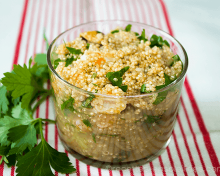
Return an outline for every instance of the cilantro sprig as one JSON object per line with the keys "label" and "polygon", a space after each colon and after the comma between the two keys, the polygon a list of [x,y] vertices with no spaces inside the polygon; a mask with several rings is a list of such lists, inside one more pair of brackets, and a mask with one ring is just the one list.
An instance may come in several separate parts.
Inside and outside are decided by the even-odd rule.
{"label": "cilantro sprig", "polygon": [[[157,97],[153,103],[155,105],[157,105],[163,101],[166,97],[168,93],[168,90],[158,93]],[[171,81],[169,76],[168,75],[164,73],[165,83],[164,85],[156,86],[156,90],[159,90],[165,87],[174,81],[175,80]]]}
{"label": "cilantro sprig", "polygon": [[[24,64],[23,66],[15,65],[13,71],[11,72],[4,73],[4,77],[0,81],[0,122],[0,155],[2,156],[0,163],[5,162],[9,167],[17,165],[16,171],[18,176],[27,175],[37,176],[38,175],[46,175],[53,176],[51,168],[62,173],[71,173],[75,171],[75,168],[71,164],[65,153],[61,153],[52,148],[45,139],[43,133],[43,126],[47,123],[55,124],[54,120],[38,118],[34,120],[33,115],[38,106],[49,96],[53,94],[52,88],[49,90],[44,88],[44,84],[48,82],[49,76],[48,67],[46,63],[46,54],[37,54],[34,59],[34,64],[32,64],[32,59],[30,58],[28,66]],[[37,134],[40,134],[41,138],[41,142],[37,145]],[[67,108],[70,103],[66,103]]]}
{"label": "cilantro sprig", "polygon": [[160,36],[156,36],[158,35],[153,34],[150,39],[151,44],[150,45],[151,49],[152,48],[155,46],[160,47],[158,48],[162,48],[163,45],[168,45],[166,46],[170,47],[170,44],[166,41],[168,40],[162,40],[164,39]]}
{"label": "cilantro sprig", "polygon": [[122,85],[122,77],[126,71],[131,67],[128,66],[126,67],[125,67],[118,71],[114,72],[108,72],[106,75],[106,76],[112,84],[113,86],[117,86],[125,92],[127,91],[128,86],[126,85]]}
{"label": "cilantro sprig", "polygon": [[[143,29],[141,35],[142,36],[137,37],[140,41],[143,40],[144,42],[144,44],[147,40],[145,37],[145,29]],[[136,35],[138,34],[137,32]]]}

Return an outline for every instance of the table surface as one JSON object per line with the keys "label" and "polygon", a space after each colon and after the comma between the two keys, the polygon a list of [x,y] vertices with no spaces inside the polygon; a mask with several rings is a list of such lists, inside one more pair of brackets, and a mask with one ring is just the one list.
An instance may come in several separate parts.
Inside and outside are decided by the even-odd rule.
{"label": "table surface", "polygon": [[[93,168],[82,163],[70,156],[71,161],[77,168],[79,172],[69,175],[104,175],[102,176],[111,175],[132,175],[138,176],[149,175],[211,175],[220,175],[220,167],[219,163],[220,155],[220,95],[219,91],[220,83],[220,51],[219,47],[220,33],[220,0],[139,0],[135,1],[129,0],[35,0],[8,0],[6,1],[0,0],[0,47],[2,54],[0,68],[0,77],[3,77],[3,73],[11,70],[13,64],[22,64],[27,61],[29,57],[37,53],[45,52],[44,43],[42,38],[44,28],[50,41],[60,33],[75,25],[89,21],[109,19],[121,19],[141,22],[153,25],[162,29],[170,33],[177,38],[187,51],[189,59],[189,67],[182,94],[179,115],[173,134],[173,139],[165,152],[151,163],[135,168],[119,171],[115,171]],[[54,126],[49,126],[49,144],[59,150],[63,152],[64,150],[60,142],[57,138]],[[44,103],[40,108],[39,116],[44,118],[47,110],[49,113],[49,118],[53,119],[54,115],[51,100],[49,100],[49,110],[46,109]],[[15,175],[15,168],[8,168],[3,163],[0,167],[0,176]]]}

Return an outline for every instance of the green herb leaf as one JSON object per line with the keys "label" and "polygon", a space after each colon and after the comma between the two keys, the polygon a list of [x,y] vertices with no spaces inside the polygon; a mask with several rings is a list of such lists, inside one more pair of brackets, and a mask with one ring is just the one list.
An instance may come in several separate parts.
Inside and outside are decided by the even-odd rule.
{"label": "green herb leaf", "polygon": [[101,33],[103,32],[97,31],[95,32],[100,33]]}
{"label": "green herb leaf", "polygon": [[143,114],[145,115],[142,116],[147,117],[147,119],[143,122],[150,124],[157,123],[158,125],[158,123],[161,119],[161,117],[159,116],[155,116]]}
{"label": "green herb leaf", "polygon": [[[157,105],[163,101],[166,97],[168,93],[168,90],[158,93],[158,95],[154,102],[152,103],[155,105]],[[165,84],[160,86],[156,86],[156,90],[159,90],[165,87],[174,81],[171,81],[169,76],[164,73],[165,80]]]}
{"label": "green herb leaf", "polygon": [[141,93],[150,93],[152,91],[146,91],[146,84],[143,84],[141,87]]}
{"label": "green herb leaf", "polygon": [[35,55],[34,61],[40,65],[47,65],[47,55],[42,53],[39,53]]}
{"label": "green herb leaf", "polygon": [[76,49],[71,47],[67,47],[66,45],[66,47],[71,54],[77,54],[75,55],[83,54],[83,51],[82,53],[80,49]]}
{"label": "green herb leaf", "polygon": [[[173,62],[169,65],[172,66],[173,66],[175,62],[180,61],[182,62],[179,56],[180,55],[175,55],[171,58],[173,58]],[[183,65],[183,64],[182,63],[182,65]]]}
{"label": "green herb leaf", "polygon": [[87,43],[86,49],[89,49],[90,45],[91,44]]}
{"label": "green herb leaf", "polygon": [[85,108],[92,108],[91,104],[92,100],[96,97],[92,94],[90,94],[90,96],[84,101],[83,101],[81,106]]}
{"label": "green herb leaf", "polygon": [[55,70],[58,66],[60,61],[61,62],[66,62],[62,60],[58,58],[59,59],[54,60],[54,68]]}
{"label": "green herb leaf", "polygon": [[99,90],[95,89],[95,93],[99,92],[97,91]]}
{"label": "green herb leaf", "polygon": [[9,151],[9,155],[16,154],[22,154],[27,148],[30,150],[34,147],[37,142],[36,134],[36,130],[33,123],[29,125],[22,125],[14,127],[9,130],[8,136],[9,140],[13,142],[11,146],[12,149]]}
{"label": "green herb leaf", "polygon": [[6,86],[7,90],[12,91],[12,96],[14,99],[19,97],[22,96],[22,107],[25,108],[29,108],[32,97],[37,93],[39,89],[38,89],[39,87],[33,76],[30,71],[24,63],[24,67],[22,67],[19,65],[14,65],[14,73],[9,73],[11,72],[4,73],[5,77],[1,81],[4,86]]}
{"label": "green herb leaf", "polygon": [[91,127],[92,126],[89,120],[88,119],[84,119],[82,120],[83,122],[87,127]]}
{"label": "green herb leaf", "polygon": [[93,78],[95,79],[97,75],[97,73],[92,73],[94,74],[90,77]]}
{"label": "green herb leaf", "polygon": [[5,113],[9,110],[8,109],[9,102],[7,98],[7,91],[6,87],[2,85],[0,88],[0,98],[1,96],[0,101],[0,118],[2,113],[7,114]]}
{"label": "green herb leaf", "polygon": [[144,42],[144,44],[147,40],[145,37],[145,29],[143,29],[142,32],[141,36],[140,36],[137,38],[141,41],[142,39]]}
{"label": "green herb leaf", "polygon": [[115,30],[111,31],[111,34],[118,33],[120,31],[118,30]]}
{"label": "green herb leaf", "polygon": [[54,149],[46,142],[44,138],[43,138],[41,142],[34,148],[29,152],[23,156],[18,160],[16,172],[18,173],[17,176],[30,175],[35,176],[40,175],[55,176],[52,172],[50,167],[51,167],[55,170],[62,173],[71,173],[77,170],[72,166],[71,165],[68,158],[65,153],[61,153]]}
{"label": "green herb leaf", "polygon": [[106,75],[106,76],[112,84],[113,86],[117,86],[123,90],[125,93],[127,90],[127,85],[122,85],[122,77],[124,74],[129,68],[129,66],[127,66],[120,70],[115,72],[108,72]]}
{"label": "green herb leaf", "polygon": [[125,29],[125,31],[130,32],[131,30],[132,25],[130,24],[128,24]]}
{"label": "green herb leaf", "polygon": [[61,106],[62,111],[63,110],[66,109],[70,109],[68,110],[73,111],[75,110],[73,106],[74,102],[75,102],[74,98],[70,97],[68,100],[63,102]]}
{"label": "green herb leaf", "polygon": [[150,42],[151,42],[150,46],[151,48],[155,46],[160,47],[158,48],[162,48],[163,45],[168,45],[166,46],[170,47],[169,43],[165,40],[163,40],[161,36],[158,36],[154,34],[151,36]]}
{"label": "green herb leaf", "polygon": [[134,33],[136,34],[134,35],[139,36],[139,33],[137,32]]}
{"label": "green herb leaf", "polygon": [[96,134],[92,133],[92,137],[94,142],[96,143],[96,140],[95,135]]}
{"label": "green herb leaf", "polygon": [[91,83],[95,86],[99,86],[97,84]]}
{"label": "green herb leaf", "polygon": [[75,58],[72,56],[71,58],[67,58],[66,61],[65,67],[70,66],[68,65],[72,64],[72,62],[77,60],[78,59],[80,58],[78,57],[79,58]]}

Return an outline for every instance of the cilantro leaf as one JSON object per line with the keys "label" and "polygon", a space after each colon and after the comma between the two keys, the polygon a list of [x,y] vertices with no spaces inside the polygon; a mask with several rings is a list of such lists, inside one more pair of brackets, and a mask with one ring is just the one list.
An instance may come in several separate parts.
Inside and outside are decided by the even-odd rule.
{"label": "cilantro leaf", "polygon": [[[170,66],[174,66],[172,65],[175,64],[175,62],[181,61],[182,62],[179,56],[180,55],[175,54],[177,55],[175,55],[172,57],[173,61],[170,65]],[[182,63],[182,67],[183,69],[183,65]]]}
{"label": "cilantro leaf", "polygon": [[70,109],[68,110],[73,111],[75,110],[73,106],[74,102],[75,102],[74,98],[70,97],[68,100],[63,102],[61,106],[62,111],[63,110],[66,109]]}
{"label": "cilantro leaf", "polygon": [[80,49],[76,49],[71,47],[67,47],[66,45],[66,47],[71,54],[75,54],[78,55],[79,54],[83,54],[83,51],[82,53]]}
{"label": "cilantro leaf", "polygon": [[145,115],[142,116],[147,117],[147,118],[144,122],[150,125],[152,125],[154,123],[158,124],[161,119],[161,117],[159,116],[155,116],[143,114]]}
{"label": "cilantro leaf", "polygon": [[141,36],[140,36],[137,38],[141,41],[142,39],[144,42],[144,44],[147,40],[145,37],[145,29],[143,29],[142,32]]}
{"label": "cilantro leaf", "polygon": [[130,24],[128,24],[125,29],[125,31],[130,32],[131,30],[132,25]]}
{"label": "cilantro leaf", "polygon": [[39,53],[35,55],[34,61],[40,65],[47,65],[47,55],[42,53]]}
{"label": "cilantro leaf", "polygon": [[103,32],[97,31],[95,32],[100,33],[101,33]]}
{"label": "cilantro leaf", "polygon": [[112,84],[114,86],[118,86],[120,88],[125,92],[127,91],[127,85],[122,85],[122,77],[124,74],[129,68],[129,66],[128,66],[126,67],[125,67],[118,71],[114,72],[108,72],[106,75],[106,76]]}
{"label": "cilantro leaf", "polygon": [[115,30],[111,31],[111,34],[118,33],[120,31],[118,30]]}
{"label": "cilantro leaf", "polygon": [[143,84],[141,87],[141,91],[139,92],[144,93],[150,93],[152,91],[147,91],[146,88],[146,84]]}
{"label": "cilantro leaf", "polygon": [[7,95],[7,91],[6,87],[2,85],[0,88],[0,98],[1,96],[0,101],[0,116],[1,118],[1,113],[7,114],[6,113],[8,110],[9,100],[8,102]]}
{"label": "cilantro leaf", "polygon": [[[166,97],[168,93],[168,90],[158,93],[157,97],[153,103],[155,105],[157,105],[163,101]],[[174,81],[171,81],[169,76],[164,73],[165,80],[165,84],[164,85],[156,86],[156,90],[159,90],[165,87]]]}
{"label": "cilantro leaf", "polygon": [[22,67],[19,65],[14,65],[14,73],[8,73],[10,72],[4,73],[5,77],[1,81],[4,86],[6,86],[7,90],[12,91],[12,96],[14,99],[19,97],[22,96],[22,107],[25,108],[29,108],[32,97],[36,94],[38,90],[37,88],[38,86],[32,75],[30,71],[24,63],[24,67]]}
{"label": "cilantro leaf", "polygon": [[134,33],[136,34],[134,35],[139,36],[139,33],[137,32]]}
{"label": "cilantro leaf", "polygon": [[168,45],[166,46],[170,47],[169,43],[165,40],[163,40],[161,36],[156,36],[158,35],[153,34],[150,39],[151,44],[150,45],[151,48],[155,46],[160,47],[158,48],[162,48],[163,45]]}
{"label": "cilantro leaf", "polygon": [[25,124],[23,125],[27,124],[24,120],[20,119],[15,119],[8,116],[4,116],[4,118],[0,118],[0,142],[1,146],[6,146],[10,144],[11,143],[8,139],[7,133],[8,134],[10,128],[23,124]]}
{"label": "cilantro leaf", "polygon": [[89,49],[90,45],[91,44],[87,43],[86,49]]}
{"label": "cilantro leaf", "polygon": [[51,147],[45,140],[46,139],[42,139],[42,141],[34,148],[29,152],[23,156],[18,160],[16,172],[18,173],[17,176],[30,175],[34,176],[41,175],[54,176],[54,175],[51,170],[50,166],[57,171],[63,173],[71,173],[75,171],[76,170],[71,164],[68,157],[67,157],[65,153],[61,153]]}
{"label": "cilantro leaf", "polygon": [[27,148],[30,150],[34,147],[37,142],[36,134],[36,130],[33,123],[29,125],[22,125],[14,127],[9,130],[8,136],[9,140],[13,142],[11,146],[12,149],[9,151],[9,155],[20,153],[22,154]]}
{"label": "cilantro leaf", "polygon": [[58,58],[59,59],[54,60],[54,68],[55,70],[58,66],[60,61],[61,62],[66,62],[62,60]]}
{"label": "cilantro leaf", "polygon": [[92,108],[91,104],[92,100],[96,97],[92,94],[88,94],[90,95],[87,99],[83,101],[81,106],[85,108]]}
{"label": "cilantro leaf", "polygon": [[67,58],[66,61],[65,67],[70,66],[68,65],[72,64],[72,62],[77,60],[78,59],[80,58],[78,57],[79,58],[75,58],[72,56],[71,58]]}
{"label": "cilantro leaf", "polygon": [[84,119],[82,120],[83,122],[87,127],[91,127],[92,126],[89,120],[88,119]]}
{"label": "cilantro leaf", "polygon": [[96,138],[94,133],[92,133],[92,137],[94,142],[96,143]]}

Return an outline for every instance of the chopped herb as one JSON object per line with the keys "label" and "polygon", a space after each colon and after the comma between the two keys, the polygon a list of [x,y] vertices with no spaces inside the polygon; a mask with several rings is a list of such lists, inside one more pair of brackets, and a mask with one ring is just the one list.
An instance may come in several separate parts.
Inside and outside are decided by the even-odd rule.
{"label": "chopped herb", "polygon": [[130,24],[128,24],[125,29],[125,31],[130,32],[131,30],[132,25]]}
{"label": "chopped herb", "polygon": [[89,49],[90,45],[91,44],[87,43],[86,49]]}
{"label": "chopped herb", "polygon": [[54,60],[54,68],[55,70],[58,66],[60,61],[61,62],[66,62],[62,60],[58,58],[59,59]]}
{"label": "chopped herb", "polygon": [[76,49],[71,47],[67,47],[65,41],[64,42],[65,46],[71,54],[77,54],[75,55],[83,54],[83,52],[81,52],[81,49]]}
{"label": "chopped herb", "polygon": [[101,33],[103,32],[97,31],[95,32],[100,33]]}
{"label": "chopped herb", "polygon": [[136,120],[134,123],[140,122],[140,120]]}
{"label": "chopped herb", "polygon": [[137,38],[141,41],[142,39],[144,42],[144,44],[147,40],[145,37],[145,29],[143,29],[141,36],[140,36]]}
{"label": "chopped herb", "polygon": [[91,127],[92,126],[89,120],[88,119],[84,119],[82,120],[83,122],[87,127]]}
{"label": "chopped herb", "polygon": [[120,118],[122,120],[126,120],[124,118]]}
{"label": "chopped herb", "polygon": [[63,110],[66,109],[70,109],[68,110],[73,111],[75,110],[73,106],[74,102],[75,102],[74,98],[70,97],[68,100],[63,102],[61,106],[62,111]]}
{"label": "chopped herb", "polygon": [[158,121],[161,120],[161,117],[157,116],[147,115],[145,114],[143,116],[148,118],[143,122],[150,124],[156,123],[160,122]]}
{"label": "chopped herb", "polygon": [[75,55],[83,54],[80,49],[76,49],[71,47],[67,47],[66,45],[66,47],[71,54],[77,54]]}
{"label": "chopped herb", "polygon": [[95,89],[95,93],[99,92],[97,91],[99,90]]}
{"label": "chopped herb", "polygon": [[99,86],[97,84],[91,83],[95,86]]}
{"label": "chopped herb", "polygon": [[150,46],[151,48],[155,46],[160,47],[158,48],[162,48],[163,45],[168,45],[166,46],[170,47],[169,43],[165,40],[163,40],[161,36],[158,36],[154,34],[151,36],[150,42],[151,42]]}
{"label": "chopped herb", "polygon": [[92,137],[94,142],[96,143],[96,140],[95,135],[96,134],[92,133]]}
{"label": "chopped herb", "polygon": [[118,31],[120,30],[115,30],[111,32],[112,34],[120,32]]}
{"label": "chopped herb", "polygon": [[[169,65],[172,66],[173,66],[174,63],[178,61],[181,61],[182,62],[179,56],[180,55],[175,55],[171,58],[173,58],[173,62]],[[183,64],[182,65],[183,67]]]}
{"label": "chopped herb", "polygon": [[146,84],[143,84],[141,87],[141,93],[150,93],[152,91],[146,91]]}
{"label": "chopped herb", "polygon": [[129,69],[129,66],[128,66],[126,67],[125,67],[119,71],[113,72],[108,72],[106,75],[106,76],[112,84],[114,86],[118,86],[120,88],[125,92],[127,91],[127,85],[122,85],[122,77],[125,72]]}
{"label": "chopped herb", "polygon": [[134,33],[136,34],[134,35],[139,36],[139,33],[137,32]]}
{"label": "chopped herb", "polygon": [[72,56],[71,58],[67,58],[65,62],[66,62],[65,67],[70,66],[68,65],[72,64],[72,62],[77,60],[78,58],[79,60],[79,57],[75,58]]}
{"label": "chopped herb", "polygon": [[93,78],[95,79],[97,75],[97,73],[92,73],[94,74],[90,77]]}
{"label": "chopped herb", "polygon": [[90,94],[90,96],[84,101],[83,101],[81,106],[87,108],[92,108],[91,103],[91,101],[94,100],[92,99],[96,97],[92,94]]}
{"label": "chopped herb", "polygon": [[[157,105],[163,101],[166,97],[168,93],[168,90],[158,93],[158,95],[156,99],[153,103],[155,105]],[[174,81],[175,80],[171,81],[169,76],[164,73],[165,80],[165,84],[164,85],[156,86],[156,90],[159,90],[165,87]]]}
{"label": "chopped herb", "polygon": [[92,158],[93,156],[88,155],[84,155],[87,157]]}

